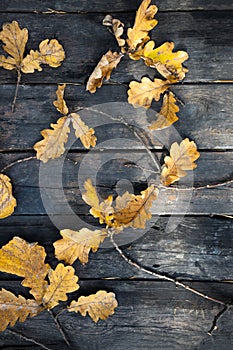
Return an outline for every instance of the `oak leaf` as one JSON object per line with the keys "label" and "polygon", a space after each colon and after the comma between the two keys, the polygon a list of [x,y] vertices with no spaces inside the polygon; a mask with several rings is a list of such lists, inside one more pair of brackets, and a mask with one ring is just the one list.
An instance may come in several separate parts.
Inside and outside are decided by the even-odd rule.
{"label": "oak leaf", "polygon": [[104,19],[103,20],[103,25],[108,26],[106,27],[111,27],[114,35],[120,48],[121,48],[121,50],[124,54],[125,50],[123,48],[125,45],[125,40],[120,37],[123,35],[124,29],[124,23],[123,23],[118,19],[113,18],[111,15],[106,15]]}
{"label": "oak leaf", "polygon": [[94,294],[90,295],[86,297],[82,296],[76,301],[72,301],[70,305],[67,309],[70,312],[80,312],[81,315],[84,316],[88,313],[92,320],[96,323],[99,319],[106,320],[109,316],[114,314],[114,310],[118,305],[117,301],[115,297],[115,294],[111,292],[107,293],[106,291],[101,290]]}
{"label": "oak leaf", "polygon": [[186,170],[191,170],[196,168],[197,166],[195,162],[200,156],[200,154],[197,150],[197,147],[194,141],[190,141],[187,137],[178,146],[177,142],[173,143],[170,149],[170,156],[166,156],[164,160],[164,164],[162,168],[161,177],[161,181],[166,187],[173,183],[180,180],[183,177],[187,175]]}
{"label": "oak leaf", "polygon": [[86,90],[92,93],[95,93],[97,88],[101,87],[103,83],[103,79],[106,78],[106,80],[109,80],[112,72],[114,68],[116,68],[120,61],[123,56],[122,54],[109,50],[105,55],[103,55],[101,59],[89,78],[87,83]]}
{"label": "oak leaf", "polygon": [[179,119],[177,115],[177,112],[179,112],[179,108],[176,103],[177,102],[175,97],[173,93],[169,91],[168,93],[164,95],[163,100],[163,104],[161,109],[159,113],[158,112],[158,117],[156,121],[152,122],[152,124],[147,127],[151,130],[153,130],[162,129],[168,127],[174,123]]}
{"label": "oak leaf", "polygon": [[9,177],[3,174],[0,174],[0,197],[1,195],[0,202],[0,220],[9,216],[14,212],[14,208],[15,208],[17,204],[15,199],[12,194],[12,188],[11,181]]}
{"label": "oak leaf", "polygon": [[143,107],[148,108],[151,106],[152,100],[159,101],[160,97],[160,95],[166,91],[169,87],[170,84],[169,81],[165,81],[160,79],[154,79],[154,81],[152,81],[148,78],[147,77],[143,77],[140,82],[132,81],[129,85],[130,89],[128,91],[128,102],[134,106],[135,107]]}
{"label": "oak leaf", "polygon": [[45,279],[49,269],[49,265],[44,262],[46,255],[44,248],[40,246],[35,243],[29,244],[24,240],[18,237],[14,237],[13,239],[0,249],[0,271],[16,275],[24,278],[22,285],[31,289],[30,292],[38,302],[40,302],[47,286]]}
{"label": "oak leaf", "polygon": [[56,108],[58,112],[59,112],[64,116],[66,116],[69,112],[68,108],[64,99],[64,93],[66,86],[66,84],[61,84],[63,85],[58,85],[57,92],[56,90],[57,100],[54,101],[53,104]]}
{"label": "oak leaf", "polygon": [[104,230],[95,230],[93,231],[86,228],[82,228],[82,229],[78,231],[74,231],[69,229],[65,229],[59,232],[63,238],[57,241],[53,244],[55,248],[55,254],[58,260],[62,260],[71,265],[75,260],[79,259],[82,264],[88,263],[88,256],[91,249],[94,253],[98,250],[99,246],[104,240],[107,236],[107,232]]}
{"label": "oak leaf", "polygon": [[15,295],[8,291],[3,288],[0,292],[0,331],[4,331],[8,325],[14,326],[17,321],[24,322],[28,316],[33,317],[37,315],[43,309],[36,301],[28,299],[28,300],[21,296],[16,297]]}
{"label": "oak leaf", "polygon": [[156,200],[159,192],[157,188],[153,184],[145,190],[141,192],[141,195],[137,195],[131,194],[127,192],[122,195],[116,198],[116,202],[114,216],[114,227],[120,227],[124,226],[125,227],[129,226],[135,228],[145,228],[146,222],[148,220],[152,217],[150,210],[152,206],[154,200]]}
{"label": "oak leaf", "polygon": [[76,113],[72,113],[71,112],[70,117],[72,121],[73,128],[75,129],[75,136],[80,139],[83,145],[86,149],[90,149],[91,145],[93,147],[95,147],[97,139],[95,135],[94,136],[95,132],[93,128],[89,128],[82,120],[80,116]]}
{"label": "oak leaf", "polygon": [[59,304],[59,301],[65,301],[68,299],[67,294],[75,291],[79,289],[79,285],[77,284],[78,278],[75,274],[75,270],[70,266],[64,266],[63,264],[59,263],[54,270],[50,269],[48,275],[49,280],[50,284],[47,287],[42,301],[44,306],[48,309],[54,308],[55,306]]}
{"label": "oak leaf", "polygon": [[90,206],[91,206],[90,212],[95,218],[99,218],[99,221],[101,224],[106,223],[107,226],[111,226],[113,215],[114,210],[112,206],[113,198],[114,197],[110,196],[106,199],[104,201],[100,202],[97,192],[90,179],[89,179],[84,182],[84,187],[86,191],[82,196],[83,200]]}
{"label": "oak leaf", "polygon": [[151,0],[143,0],[136,14],[135,21],[133,28],[129,28],[127,32],[128,37],[127,42],[128,45],[130,50],[133,51],[135,50],[141,45],[149,40],[150,40],[148,33],[150,31],[157,25],[158,21],[154,19],[154,17],[158,10],[156,6],[154,5],[149,6],[151,2]]}

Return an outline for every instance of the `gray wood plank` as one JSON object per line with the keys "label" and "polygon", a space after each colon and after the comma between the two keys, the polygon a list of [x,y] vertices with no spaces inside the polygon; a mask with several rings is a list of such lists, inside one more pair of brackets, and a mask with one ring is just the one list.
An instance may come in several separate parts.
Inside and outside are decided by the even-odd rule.
{"label": "gray wood plank", "polygon": [[[208,84],[206,85],[182,85],[171,88],[185,106],[180,106],[179,116],[180,120],[173,125],[182,138],[188,137],[195,140],[199,149],[233,149],[232,104],[233,84]],[[40,139],[40,131],[56,121],[59,116],[52,103],[55,98],[56,85],[21,85],[16,106],[16,110],[13,115],[10,107],[14,93],[15,85],[0,85],[0,131],[2,136],[0,140],[0,150],[17,150],[32,149],[34,143]],[[143,127],[148,134],[147,126],[154,117],[154,112],[150,110],[149,115],[145,115],[146,110],[135,109],[127,103],[127,87],[120,85],[111,85],[105,86],[92,96],[86,92],[84,86],[67,85],[65,97],[72,112],[81,107],[87,107],[98,108],[117,117],[120,113],[128,123]],[[132,139],[132,133],[122,123],[114,124],[111,119],[92,112],[83,111],[82,115],[87,124],[96,128],[96,133],[98,140],[97,145],[105,141],[115,138],[123,138],[119,146],[116,139],[102,147],[113,149],[126,147],[124,140]],[[161,148],[159,141],[168,138],[172,141],[176,134],[172,128],[154,134],[154,148]],[[83,149],[80,143],[76,142],[70,147],[77,150]],[[153,109],[159,111],[159,104],[152,104]],[[134,148],[141,149],[141,145],[135,143]]]}
{"label": "gray wood plank", "polygon": [[[207,333],[212,324],[213,317],[221,308],[217,305],[200,298],[182,290],[176,288],[170,284],[156,281],[152,282],[140,281],[135,282],[103,281],[80,281],[81,287],[78,293],[73,294],[76,298],[83,291],[85,295],[103,289],[115,292],[119,303],[116,313],[107,320],[94,324],[88,317],[84,318],[80,315],[64,313],[58,318],[71,345],[71,349],[93,350],[91,349],[122,350],[126,345],[129,350],[153,349],[156,347],[167,350],[191,350],[198,349],[205,350],[209,349],[218,350],[222,347],[227,350],[232,350],[232,310],[225,314],[219,323],[219,328],[211,338]],[[45,312],[32,319],[28,319],[24,324],[18,323],[13,329],[27,336],[31,337],[53,349],[60,350],[67,349],[49,313]],[[228,301],[232,295],[232,285],[217,283],[191,283],[193,287],[205,293]],[[34,345],[21,340],[6,331],[0,335],[0,344],[3,349],[38,349]],[[1,286],[7,288],[16,293],[23,292],[17,282],[1,282]]]}
{"label": "gray wood plank", "polygon": [[[89,14],[83,15],[75,14],[59,15],[50,17],[46,15],[30,14],[0,14],[0,23],[18,20],[20,25],[28,27],[30,35],[28,49],[37,49],[39,42],[47,37],[51,38],[55,37],[62,43],[66,52],[67,58],[59,69],[45,67],[44,71],[31,74],[24,74],[23,81],[29,83],[74,82],[85,82],[102,55],[110,49],[117,49],[115,41],[111,34],[101,24],[104,15]],[[158,45],[166,41],[174,41],[178,50],[183,49],[189,52],[190,58],[187,64],[189,71],[185,82],[201,82],[221,80],[232,80],[233,66],[232,61],[228,58],[232,56],[233,50],[231,43],[231,34],[233,30],[232,15],[231,11],[193,12],[158,13],[159,24],[153,32],[152,37]],[[128,82],[134,79],[138,79],[143,75],[149,74],[154,77],[155,71],[145,66],[143,62],[136,62],[125,58],[111,77],[113,81],[121,82]],[[15,81],[15,72],[1,69],[1,81],[9,83]],[[128,26],[133,24],[133,14],[121,14],[120,18]]]}

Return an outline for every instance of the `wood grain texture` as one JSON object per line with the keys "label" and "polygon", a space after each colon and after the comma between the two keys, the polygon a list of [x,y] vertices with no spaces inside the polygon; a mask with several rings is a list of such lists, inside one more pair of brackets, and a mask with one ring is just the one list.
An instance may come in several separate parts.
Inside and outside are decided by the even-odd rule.
{"label": "wood grain texture", "polygon": [[[30,37],[28,44],[28,49],[37,49],[39,42],[46,38],[57,38],[62,44],[67,54],[67,58],[59,69],[45,67],[43,72],[39,72],[32,74],[25,74],[22,82],[33,83],[82,82],[86,81],[101,57],[110,49],[117,49],[116,43],[113,37],[102,24],[103,14],[72,14],[52,16],[37,14],[13,14],[0,14],[0,23],[17,20],[21,27],[25,26],[29,29]],[[152,37],[158,45],[166,41],[174,41],[176,49],[186,50],[191,57],[187,63],[189,71],[185,82],[202,82],[232,79],[233,63],[228,57],[232,57],[233,51],[231,43],[231,34],[233,30],[232,15],[231,11],[222,11],[220,17],[217,11],[209,12],[189,12],[159,13],[157,17],[160,23],[153,32]],[[121,82],[128,82],[134,79],[138,79],[147,74],[154,76],[155,70],[146,67],[143,62],[138,62],[125,58],[112,76],[112,81]],[[16,81],[15,72],[1,69],[1,81],[9,83]],[[128,26],[132,25],[134,18],[134,14],[122,14],[119,18]]]}
{"label": "wood grain texture", "polygon": [[[179,120],[174,126],[182,138],[188,137],[195,140],[199,149],[206,149],[210,150],[217,149],[233,149],[233,133],[232,122],[233,114],[231,105],[233,90],[233,85],[223,84],[209,84],[205,85],[178,85],[171,89],[186,106],[180,106]],[[0,130],[1,134],[0,143],[0,150],[17,150],[32,149],[34,143],[40,139],[40,131],[56,121],[59,116],[52,103],[55,98],[56,85],[20,85],[15,114],[12,114],[10,107],[14,93],[15,85],[0,85]],[[102,87],[96,94],[92,95],[85,91],[85,87],[68,85],[66,89],[65,97],[71,111],[75,111],[80,107],[87,107],[98,108],[109,113],[113,116],[118,117],[119,113],[131,124],[142,127],[148,133],[147,126],[154,117],[155,112],[150,111],[146,117],[146,110],[138,110],[127,104],[127,86],[107,85]],[[114,124],[110,118],[104,117],[96,113],[83,111],[82,115],[87,124],[96,128],[97,145],[103,142],[117,137],[125,139],[134,138],[129,130],[122,123]],[[168,139],[170,143],[176,135],[173,129],[169,128],[164,131],[153,133],[155,148],[162,148],[158,141]],[[107,143],[104,147],[116,149],[125,147],[122,141],[119,146],[116,141]],[[81,143],[77,142],[70,147],[77,150],[82,149]],[[159,111],[159,104],[155,103],[153,109]],[[141,149],[141,145],[135,143],[134,148]]]}

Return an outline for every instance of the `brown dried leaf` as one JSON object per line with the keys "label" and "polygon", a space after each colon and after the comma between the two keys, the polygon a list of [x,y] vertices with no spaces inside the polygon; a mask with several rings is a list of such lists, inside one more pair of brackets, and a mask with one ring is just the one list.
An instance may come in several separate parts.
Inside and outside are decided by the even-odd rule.
{"label": "brown dried leaf", "polygon": [[158,10],[156,6],[154,5],[149,6],[151,2],[151,0],[143,0],[136,14],[135,22],[133,28],[129,28],[127,32],[128,37],[127,42],[130,49],[132,51],[136,50],[138,47],[149,40],[150,40],[148,33],[150,31],[157,25],[158,21],[154,19],[154,17]]}
{"label": "brown dried leaf", "polygon": [[11,179],[7,176],[3,174],[0,174],[0,197],[1,195],[0,202],[0,220],[9,216],[14,212],[14,208],[15,208],[17,204],[15,199],[12,194],[12,190]]}
{"label": "brown dried leaf", "polygon": [[114,68],[116,68],[120,61],[123,56],[122,54],[115,52],[113,52],[109,50],[105,55],[103,55],[101,59],[89,78],[88,82],[87,83],[86,90],[92,93],[95,93],[97,88],[101,88],[103,81],[103,79],[106,78],[106,80],[109,80],[112,72]]}
{"label": "brown dried leaf", "polygon": [[75,130],[75,134],[78,139],[79,137],[83,145],[86,149],[90,149],[91,145],[93,147],[95,147],[97,139],[95,135],[94,136],[95,132],[93,128],[90,128],[84,123],[79,115],[75,113],[71,113],[69,116],[71,117],[72,121],[73,127]]}
{"label": "brown dried leaf", "polygon": [[94,253],[98,250],[99,246],[104,240],[107,236],[106,230],[95,230],[93,231],[83,227],[80,231],[75,231],[68,229],[63,230],[59,232],[63,238],[57,241],[53,244],[55,248],[55,254],[58,260],[64,260],[68,264],[72,265],[78,258],[82,264],[88,263],[88,256],[91,249]]}
{"label": "brown dried leaf", "polygon": [[16,297],[15,295],[8,291],[3,288],[0,292],[0,331],[4,331],[8,325],[14,326],[17,321],[24,322],[28,316],[33,317],[37,315],[41,310],[42,312],[42,307],[38,305],[36,301],[28,299],[28,300],[21,296]]}
{"label": "brown dried leaf", "polygon": [[130,88],[128,91],[128,102],[134,106],[135,107],[142,107],[149,108],[151,105],[153,99],[155,99],[155,101],[159,101],[160,97],[160,95],[166,91],[169,87],[169,81],[164,81],[160,79],[154,79],[154,81],[152,81],[148,78],[147,77],[143,77],[140,82],[132,81],[129,86]]}
{"label": "brown dried leaf", "polygon": [[53,103],[57,110],[59,112],[64,116],[66,116],[69,112],[68,108],[64,99],[64,93],[66,86],[66,84],[62,84],[64,85],[58,85],[58,88],[56,92],[57,98]]}
{"label": "brown dried leaf", "polygon": [[104,320],[108,318],[109,316],[114,314],[114,310],[118,305],[116,298],[114,293],[108,293],[105,291],[101,290],[94,294],[90,295],[86,297],[82,296],[76,301],[72,301],[70,305],[67,309],[70,312],[80,312],[81,315],[85,317],[87,312],[94,322],[96,322],[100,319]]}
{"label": "brown dried leaf", "polygon": [[154,200],[156,200],[158,195],[159,190],[152,185],[145,190],[141,192],[141,195],[130,194],[127,192],[122,195],[116,198],[116,203],[114,217],[114,227],[129,226],[135,228],[145,228],[146,222],[148,220],[152,217],[150,210],[152,206]]}
{"label": "brown dried leaf", "polygon": [[79,285],[77,284],[78,278],[75,274],[74,268],[70,266],[65,266],[59,262],[55,270],[50,269],[48,276],[50,282],[43,297],[43,305],[48,309],[54,308],[55,306],[59,304],[59,301],[65,301],[68,299],[67,294],[75,291],[79,289]]}
{"label": "brown dried leaf", "polygon": [[159,113],[158,112],[158,117],[156,121],[152,122],[152,124],[147,127],[151,130],[153,130],[162,129],[168,127],[174,123],[179,119],[176,113],[179,112],[179,108],[176,103],[177,102],[175,97],[173,93],[169,91],[168,93],[164,95],[163,100],[163,104],[161,109]]}
{"label": "brown dried leaf", "polygon": [[18,237],[14,237],[11,241],[0,249],[0,271],[8,273],[17,275],[24,278],[22,284],[23,286],[31,288],[30,292],[34,297],[37,301],[41,301],[43,295],[47,285],[47,282],[44,280],[47,274],[49,269],[49,265],[44,262],[46,255],[44,248],[40,246],[35,243],[30,244]]}
{"label": "brown dried leaf", "polygon": [[180,180],[181,178],[187,175],[186,170],[191,170],[196,168],[198,166],[194,162],[200,157],[200,153],[197,151],[197,147],[194,141],[190,141],[187,137],[178,146],[178,143],[173,143],[170,150],[170,156],[165,156],[164,163],[161,174],[161,181],[166,187],[173,183]]}
{"label": "brown dried leaf", "polygon": [[[123,48],[125,45],[125,40],[120,37],[123,35],[124,29],[124,23],[123,23],[118,19],[113,18],[111,15],[106,15],[103,21],[103,25],[110,27],[112,27],[113,33],[118,43],[119,47]],[[124,53],[124,50],[123,51]]]}
{"label": "brown dried leaf", "polygon": [[101,224],[106,223],[107,226],[110,226],[112,222],[114,209],[113,210],[112,203],[113,199],[111,195],[106,199],[104,201],[100,202],[98,195],[95,188],[92,184],[91,180],[87,179],[84,184],[84,187],[86,191],[82,196],[83,200],[90,206],[91,206],[90,212],[95,218],[99,218],[99,221]]}
{"label": "brown dried leaf", "polygon": [[59,118],[56,124],[50,124],[53,130],[49,129],[45,129],[41,131],[41,135],[45,138],[34,145],[34,148],[37,153],[37,159],[39,159],[45,163],[50,159],[54,159],[60,157],[65,151],[65,146],[64,146],[68,139],[68,135],[70,131],[69,125],[71,119],[65,116],[60,118]]}

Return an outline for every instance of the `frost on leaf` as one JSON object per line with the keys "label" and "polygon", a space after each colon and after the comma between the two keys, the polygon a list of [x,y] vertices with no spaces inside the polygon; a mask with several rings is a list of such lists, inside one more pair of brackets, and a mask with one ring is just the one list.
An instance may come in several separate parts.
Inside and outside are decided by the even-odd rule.
{"label": "frost on leaf", "polygon": [[70,305],[67,309],[70,312],[80,312],[81,315],[84,316],[88,313],[92,320],[96,323],[99,319],[106,320],[109,316],[114,314],[114,310],[118,305],[117,301],[115,297],[115,294],[111,292],[107,293],[106,291],[101,290],[94,294],[90,295],[86,297],[82,296],[76,301],[72,301]]}
{"label": "frost on leaf", "polygon": [[116,68],[120,61],[123,56],[119,53],[115,52],[113,52],[109,50],[105,55],[103,55],[101,59],[89,78],[87,83],[86,90],[92,93],[95,93],[97,88],[101,87],[103,83],[103,79],[106,78],[106,80],[109,80],[112,72],[114,68]]}
{"label": "frost on leaf", "polygon": [[36,301],[40,301],[43,295],[47,285],[45,278],[47,274],[49,269],[49,265],[44,263],[46,255],[44,248],[40,246],[35,243],[29,244],[24,240],[18,237],[14,237],[12,240],[0,249],[0,271],[16,275],[24,278],[22,285],[31,289],[30,292],[34,297]]}
{"label": "frost on leaf", "polygon": [[179,108],[176,103],[176,99],[173,93],[169,91],[168,93],[164,95],[163,99],[163,103],[162,107],[160,111],[157,115],[157,120],[151,123],[153,124],[147,127],[151,130],[153,130],[162,129],[168,127],[174,123],[179,119],[177,115],[178,111],[179,113]]}
{"label": "frost on leaf", "polygon": [[71,265],[75,260],[79,259],[82,264],[88,263],[88,256],[91,249],[94,253],[98,250],[99,246],[104,240],[107,236],[106,230],[96,230],[92,231],[87,228],[83,228],[78,231],[74,231],[69,229],[65,229],[59,232],[63,238],[59,240],[54,243],[55,250],[55,254],[58,260],[62,260]]}
{"label": "frost on leaf", "polygon": [[149,40],[150,40],[148,33],[157,25],[158,21],[154,19],[155,13],[156,15],[158,8],[154,5],[150,5],[151,1],[152,0],[143,0],[136,14],[135,21],[133,28],[129,28],[127,32],[128,37],[127,42],[128,45],[131,51],[135,50],[141,45]]}
{"label": "frost on leaf", "polygon": [[15,199],[12,194],[12,188],[11,181],[9,177],[3,174],[0,174],[0,197],[1,195],[0,202],[0,220],[9,216],[14,212],[14,208],[15,208],[17,204]]}
{"label": "frost on leaf", "polygon": [[8,291],[3,288],[0,292],[0,331],[4,331],[8,325],[14,326],[17,321],[24,322],[28,316],[33,317],[37,315],[42,309],[42,307],[38,305],[36,301],[28,299],[28,300],[21,296],[16,297],[15,295]]}
{"label": "frost on leaf", "polygon": [[170,151],[170,156],[165,156],[164,163],[161,174],[161,181],[166,187],[173,183],[180,180],[183,177],[187,175],[186,171],[189,170],[195,169],[197,166],[195,162],[200,156],[199,152],[197,151],[197,147],[194,141],[190,141],[187,137],[179,145],[177,142],[172,144]]}
{"label": "frost on leaf", "polygon": [[148,78],[147,77],[143,77],[140,82],[132,81],[129,86],[130,88],[128,91],[128,102],[134,106],[135,107],[143,107],[148,108],[150,107],[153,100],[154,99],[155,101],[159,101],[161,94],[165,92],[169,87],[169,81],[165,81],[160,79],[154,79],[154,81],[152,81]]}
{"label": "frost on leaf", "polygon": [[59,301],[65,301],[68,299],[67,294],[75,291],[79,289],[79,286],[77,282],[79,278],[75,274],[75,270],[70,266],[64,266],[63,264],[59,263],[55,269],[55,270],[50,269],[48,276],[50,282],[46,289],[45,293],[43,297],[43,305],[48,309],[54,308],[55,306],[59,304]]}

